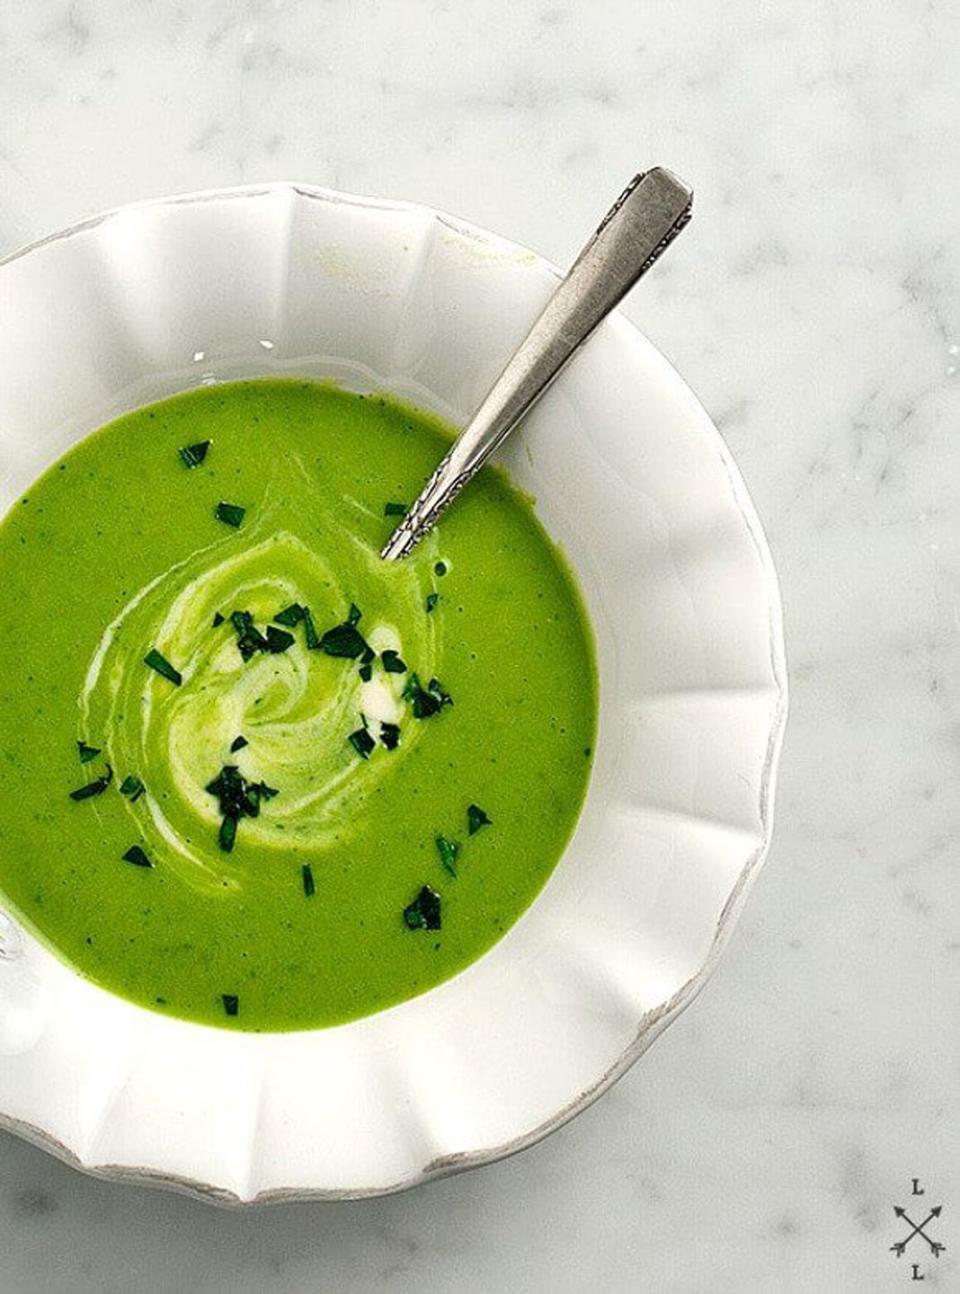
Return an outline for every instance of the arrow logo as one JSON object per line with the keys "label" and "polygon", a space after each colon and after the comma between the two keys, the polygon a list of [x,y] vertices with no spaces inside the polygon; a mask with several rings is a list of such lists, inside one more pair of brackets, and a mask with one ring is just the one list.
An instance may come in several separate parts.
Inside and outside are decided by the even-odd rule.
{"label": "arrow logo", "polygon": [[895,1253],[898,1258],[902,1256],[910,1242],[916,1237],[920,1235],[927,1243],[933,1256],[939,1258],[941,1252],[945,1251],[946,1246],[931,1239],[924,1229],[931,1223],[940,1217],[942,1210],[942,1206],[937,1206],[931,1209],[927,1217],[921,1223],[915,1223],[906,1211],[898,1206],[894,1206],[895,1215],[905,1221],[911,1228],[910,1232],[900,1241],[891,1246],[891,1251]]}

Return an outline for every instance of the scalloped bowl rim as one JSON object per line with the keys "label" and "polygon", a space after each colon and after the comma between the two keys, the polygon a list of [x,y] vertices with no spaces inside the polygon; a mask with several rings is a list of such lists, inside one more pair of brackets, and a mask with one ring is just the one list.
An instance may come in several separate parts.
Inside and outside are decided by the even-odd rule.
{"label": "scalloped bowl rim", "polygon": [[[753,544],[763,574],[768,618],[770,686],[774,697],[763,764],[756,788],[760,836],[758,846],[743,864],[720,912],[708,950],[697,970],[669,998],[637,1020],[634,1036],[612,1065],[547,1118],[505,1143],[438,1156],[398,1179],[368,1187],[279,1187],[245,1196],[211,1182],[149,1167],[110,1163],[88,1163],[44,1127],[0,1111],[0,1125],[93,1177],[158,1186],[223,1205],[244,1207],[279,1200],[340,1200],[366,1198],[402,1191],[429,1180],[502,1159],[536,1143],[587,1107],[624,1074],[656,1037],[690,1003],[711,974],[741,912],[746,894],[770,848],[777,772],[787,713],[787,678],[780,592],[766,538],[737,466],[719,432],[669,360],[617,310],[603,326],[641,339],[658,363],[673,398],[684,403],[712,441],[709,446],[722,465],[741,520]],[[481,245],[522,257],[526,263],[559,278],[563,271],[535,252],[452,214],[420,203],[359,195],[298,182],[272,181],[144,199],[117,206],[33,241],[0,259],[0,272],[49,245],[104,226],[127,213],[235,199],[252,199],[280,193],[341,207],[408,213],[432,220]],[[177,1020],[185,1029],[204,1028]]]}

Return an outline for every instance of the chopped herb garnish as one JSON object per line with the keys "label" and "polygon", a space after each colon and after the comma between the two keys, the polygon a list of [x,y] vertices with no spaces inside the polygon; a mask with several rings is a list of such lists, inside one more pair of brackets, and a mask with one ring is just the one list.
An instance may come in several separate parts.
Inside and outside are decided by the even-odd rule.
{"label": "chopped herb garnish", "polygon": [[381,653],[381,659],[384,671],[388,673],[401,673],[406,672],[406,664],[395,650],[387,649]]}
{"label": "chopped herb garnish", "polygon": [[174,668],[156,648],[152,648],[144,658],[144,663],[178,687],[182,682],[182,674]]}
{"label": "chopped herb garnish", "polygon": [[76,742],[80,764],[86,764],[92,760],[101,753],[100,748],[94,748],[81,741]]}
{"label": "chopped herb garnish", "polygon": [[245,747],[249,744],[246,738],[239,734],[232,742],[229,748],[232,754]]}
{"label": "chopped herb garnish", "polygon": [[266,634],[267,647],[270,652],[276,654],[284,652],[295,643],[293,635],[270,624],[267,629]]}
{"label": "chopped herb garnish", "polygon": [[131,802],[134,802],[144,794],[146,788],[144,784],[138,776],[132,774],[125,777],[119,788],[121,794],[130,798]]}
{"label": "chopped herb garnish", "polygon": [[293,627],[305,618],[305,608],[298,603],[294,603],[284,609],[273,617],[274,622],[289,627]]}
{"label": "chopped herb garnish", "polygon": [[355,659],[363,655],[369,650],[365,641],[353,623],[348,621],[325,632],[319,642],[319,646],[326,654],[336,657]]}
{"label": "chopped herb garnish", "polygon": [[217,504],[215,511],[215,515],[218,520],[232,527],[237,528],[242,524],[246,511],[245,507],[222,501]]}
{"label": "chopped herb garnish", "polygon": [[237,831],[238,819],[232,816],[227,816],[222,819],[218,834],[218,842],[220,849],[224,852],[231,852],[234,845]]}
{"label": "chopped herb garnish", "polygon": [[227,1016],[234,1017],[238,1015],[239,1005],[239,999],[237,995],[225,993],[221,995],[224,1011]]}
{"label": "chopped herb garnish", "polygon": [[212,627],[216,628],[225,622],[225,618],[220,611],[216,612],[212,622]]}
{"label": "chopped herb garnish", "polygon": [[395,501],[384,504],[384,516],[406,516],[408,505],[404,503]]}
{"label": "chopped herb garnish", "polygon": [[431,716],[439,711],[440,705],[439,700],[422,688],[418,675],[412,672],[403,692],[404,698],[410,701],[412,705],[414,716],[421,719]]}
{"label": "chopped herb garnish", "polygon": [[231,622],[237,634],[237,646],[244,661],[248,660],[257,652],[271,650],[268,639],[254,626],[252,613],[246,611],[233,611],[230,616]]}
{"label": "chopped herb garnish", "polygon": [[154,864],[139,845],[133,845],[122,856],[123,860],[139,867],[152,868]]}
{"label": "chopped herb garnish", "polygon": [[301,872],[303,888],[305,897],[313,897],[315,893],[315,884],[311,866],[308,862],[302,865]]}
{"label": "chopped herb garnish", "polygon": [[413,672],[407,682],[402,695],[411,702],[414,716],[419,719],[430,717],[435,714],[445,705],[453,705],[452,699],[442,688],[435,678],[430,680],[427,689],[423,688],[417,674]]}
{"label": "chopped herb garnish", "polygon": [[198,443],[180,448],[178,452],[180,458],[185,467],[193,468],[204,462],[211,440]]}
{"label": "chopped herb garnish", "polygon": [[403,916],[406,927],[411,930],[416,929],[437,930],[441,928],[441,896],[428,886],[424,885],[419,892],[414,900],[404,909]]}
{"label": "chopped herb garnish", "polygon": [[438,679],[434,677],[430,679],[427,686],[428,690],[438,701],[441,706],[452,705],[453,703],[451,696],[444,690]]}
{"label": "chopped herb garnish", "polygon": [[348,614],[347,621],[348,625],[356,625],[362,617],[362,613],[355,603],[351,603]]}
{"label": "chopped herb garnish", "polygon": [[359,667],[358,674],[362,681],[369,682],[372,676],[372,666],[368,661]]}
{"label": "chopped herb garnish", "polygon": [[441,560],[435,563],[434,570],[437,576],[443,577],[446,574],[448,569],[447,564]]}
{"label": "chopped herb garnish", "polygon": [[204,787],[208,793],[217,797],[220,811],[223,815],[236,817],[249,816],[254,817],[258,815],[259,807],[255,799],[248,797],[246,781],[235,765],[224,765],[217,777]]}
{"label": "chopped herb garnish", "polygon": [[240,817],[259,817],[261,801],[275,797],[280,792],[263,782],[247,783],[235,765],[224,765],[215,779],[205,786],[206,791],[217,797],[220,812],[223,816],[218,837],[220,847],[225,853],[232,850]]}
{"label": "chopped herb garnish", "polygon": [[394,750],[399,745],[400,729],[398,725],[391,723],[382,722],[380,725],[379,738],[383,746],[389,750]]}
{"label": "chopped herb garnish", "polygon": [[468,834],[472,836],[483,827],[487,825],[492,825],[491,819],[487,815],[478,805],[471,803],[467,809]]}
{"label": "chopped herb garnish", "polygon": [[113,776],[113,770],[107,763],[105,773],[98,779],[69,793],[72,800],[81,801],[102,794],[111,783]]}
{"label": "chopped herb garnish", "polygon": [[347,739],[360,757],[366,760],[375,747],[375,742],[365,726],[349,734]]}
{"label": "chopped herb garnish", "polygon": [[439,593],[434,591],[428,594],[425,601],[425,608],[428,613],[432,612],[435,608],[439,599]]}
{"label": "chopped herb garnish", "polygon": [[434,840],[444,869],[453,877],[457,876],[456,862],[460,847],[458,843],[447,840],[444,836],[438,835]]}
{"label": "chopped herb garnish", "polygon": [[311,612],[309,608],[303,607],[303,617],[306,647],[311,650],[319,648],[320,644],[320,639],[315,627]]}

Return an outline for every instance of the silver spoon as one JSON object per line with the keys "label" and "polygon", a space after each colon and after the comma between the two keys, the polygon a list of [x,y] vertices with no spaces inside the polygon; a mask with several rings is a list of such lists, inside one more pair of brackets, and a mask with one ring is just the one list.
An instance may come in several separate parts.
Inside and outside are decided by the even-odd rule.
{"label": "silver spoon", "polygon": [[382,559],[393,560],[407,555],[436,521],[439,516],[540,397],[583,342],[666,249],[691,218],[693,193],[680,179],[661,167],[636,176],[602,221],[469,422],[441,462],[381,551]]}

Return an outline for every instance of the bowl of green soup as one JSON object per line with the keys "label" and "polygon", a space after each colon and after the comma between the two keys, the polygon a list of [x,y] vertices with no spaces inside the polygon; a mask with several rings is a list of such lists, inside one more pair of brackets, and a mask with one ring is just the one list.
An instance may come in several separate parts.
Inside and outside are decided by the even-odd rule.
{"label": "bowl of green soup", "polygon": [[786,706],[780,602],[765,541],[738,474],[708,417],[663,357],[620,315],[606,321],[505,448],[408,560],[382,562],[382,545],[553,289],[558,272],[530,251],[427,208],[279,184],[141,203],[92,220],[21,251],[0,265],[0,609],[8,643],[0,682],[0,1123],[92,1173],[169,1186],[228,1203],[383,1193],[511,1153],[560,1125],[610,1085],[696,993],[715,961],[769,845],[775,772]]}

